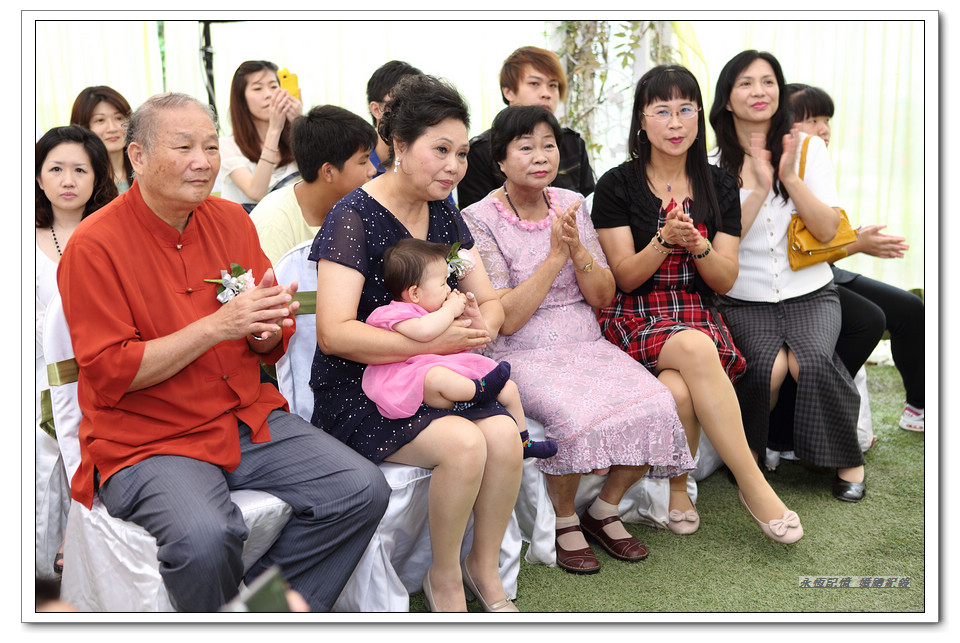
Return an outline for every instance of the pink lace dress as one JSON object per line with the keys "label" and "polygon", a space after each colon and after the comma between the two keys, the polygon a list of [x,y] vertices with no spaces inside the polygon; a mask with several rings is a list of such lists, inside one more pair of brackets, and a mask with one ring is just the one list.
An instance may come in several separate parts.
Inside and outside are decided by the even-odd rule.
{"label": "pink lace dress", "polygon": [[[614,465],[651,465],[650,477],[675,476],[693,469],[693,462],[671,392],[641,365],[602,336],[594,310],[586,303],[578,286],[572,262],[567,262],[538,310],[524,326],[511,336],[501,336],[485,351],[493,360],[511,362],[511,377],[519,387],[525,414],[544,425],[546,437],[557,441],[559,449],[554,457],[537,461],[537,466],[547,474],[587,473]],[[529,278],[549,254],[553,210],[548,218],[538,223],[523,222],[497,200],[489,196],[462,211],[495,290],[516,287]],[[595,266],[608,267],[589,216],[582,207],[577,217],[581,240],[594,258]],[[549,203],[560,213],[581,196],[563,189],[548,188]]]}

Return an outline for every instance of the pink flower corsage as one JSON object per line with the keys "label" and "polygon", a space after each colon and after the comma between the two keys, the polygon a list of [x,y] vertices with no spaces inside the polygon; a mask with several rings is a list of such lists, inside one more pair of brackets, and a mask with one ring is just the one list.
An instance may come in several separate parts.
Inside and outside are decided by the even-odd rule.
{"label": "pink flower corsage", "polygon": [[455,242],[447,256],[448,276],[455,275],[459,281],[472,271],[476,265],[476,261],[473,255],[468,249],[464,249],[460,247],[460,242]]}

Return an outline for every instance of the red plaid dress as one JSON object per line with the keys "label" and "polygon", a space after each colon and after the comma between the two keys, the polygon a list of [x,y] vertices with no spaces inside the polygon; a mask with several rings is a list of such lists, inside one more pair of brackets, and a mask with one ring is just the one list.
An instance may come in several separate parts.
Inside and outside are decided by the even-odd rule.
{"label": "red plaid dress", "polygon": [[[746,366],[746,361],[734,344],[724,321],[713,306],[708,307],[694,286],[695,263],[691,254],[681,247],[677,247],[668,255],[655,275],[653,289],[645,295],[633,295],[624,293],[618,289],[614,303],[598,311],[598,319],[602,330],[607,339],[618,346],[654,373],[662,346],[674,333],[691,328],[701,330],[712,338],[717,348],[721,363],[732,382],[736,382],[742,375]],[[666,212],[662,208],[659,215],[659,228],[664,225]],[[706,236],[708,231],[702,222],[697,227],[701,235]]]}

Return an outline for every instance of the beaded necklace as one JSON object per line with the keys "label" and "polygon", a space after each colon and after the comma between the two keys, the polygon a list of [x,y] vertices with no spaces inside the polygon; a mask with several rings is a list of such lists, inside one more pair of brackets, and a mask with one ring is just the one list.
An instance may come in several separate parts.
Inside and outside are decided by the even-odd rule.
{"label": "beaded necklace", "polygon": [[[506,183],[503,187],[505,197],[506,197],[508,203],[518,219],[523,220],[520,216],[518,211],[512,202],[510,198],[506,188]],[[547,198],[546,191],[545,189],[542,193],[542,195],[549,212],[550,208],[550,204]]]}
{"label": "beaded necklace", "polygon": [[51,224],[51,231],[52,235],[58,255],[58,256],[62,257],[62,253],[61,250],[54,228],[53,224]]}

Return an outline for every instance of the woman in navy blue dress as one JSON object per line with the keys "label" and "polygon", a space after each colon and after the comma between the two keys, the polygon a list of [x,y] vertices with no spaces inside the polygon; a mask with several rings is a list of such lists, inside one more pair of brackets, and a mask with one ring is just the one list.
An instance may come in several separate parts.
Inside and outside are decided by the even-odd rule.
{"label": "woman in navy blue dress", "polygon": [[[485,610],[517,611],[506,595],[498,574],[500,546],[518,494],[522,469],[522,449],[516,422],[496,401],[455,411],[422,407],[413,417],[397,420],[384,419],[360,387],[365,364],[398,362],[420,353],[448,354],[483,348],[497,333],[504,317],[502,307],[480,262],[461,280],[451,273],[450,286],[474,294],[486,329],[470,327],[469,319],[455,325],[436,340],[422,343],[363,323],[372,310],[391,301],[382,278],[382,256],[387,247],[408,236],[471,248],[474,242],[459,212],[445,200],[466,172],[469,115],[465,103],[455,88],[435,78],[421,75],[405,78],[394,88],[378,128],[380,136],[392,146],[386,172],[348,195],[331,210],[314,242],[309,258],[318,262],[317,323],[318,348],[310,377],[316,400],[313,422],[376,463],[387,461],[433,469],[428,508],[433,562],[423,581],[428,608],[437,611],[466,611],[464,584],[481,600]],[[472,549],[461,566],[459,556],[466,525],[472,512],[475,521]]]}

